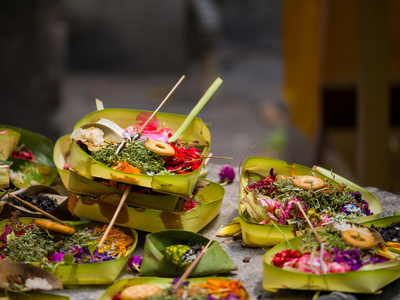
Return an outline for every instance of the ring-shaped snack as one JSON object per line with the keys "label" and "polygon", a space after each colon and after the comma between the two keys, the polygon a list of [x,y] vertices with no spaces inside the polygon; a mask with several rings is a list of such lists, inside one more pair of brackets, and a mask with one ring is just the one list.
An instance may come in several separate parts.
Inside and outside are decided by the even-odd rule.
{"label": "ring-shaped snack", "polygon": [[367,250],[373,247],[374,245],[374,239],[372,236],[368,236],[368,235],[352,229],[350,229],[342,232],[342,238],[349,244],[358,248],[362,248]]}
{"label": "ring-shaped snack", "polygon": [[175,152],[175,150],[167,143],[161,141],[153,140],[149,140],[145,143],[145,147],[154,153],[155,153],[162,156],[174,156]]}
{"label": "ring-shaped snack", "polygon": [[152,285],[146,284],[137,284],[139,285],[134,285],[126,288],[121,292],[120,297],[121,300],[135,300],[146,299],[151,296],[162,294],[163,290],[160,287]]}
{"label": "ring-shaped snack", "polygon": [[312,188],[314,190],[318,190],[324,187],[325,185],[325,181],[320,178],[313,176],[307,175],[303,175],[301,176],[296,176],[293,180],[294,187],[295,186],[301,188],[305,190],[308,190]]}
{"label": "ring-shaped snack", "polygon": [[40,220],[35,220],[35,225],[40,228],[43,229],[47,229],[47,230],[63,234],[67,235],[71,235],[75,233],[75,229],[71,227],[55,223],[55,222],[44,220],[38,219]]}

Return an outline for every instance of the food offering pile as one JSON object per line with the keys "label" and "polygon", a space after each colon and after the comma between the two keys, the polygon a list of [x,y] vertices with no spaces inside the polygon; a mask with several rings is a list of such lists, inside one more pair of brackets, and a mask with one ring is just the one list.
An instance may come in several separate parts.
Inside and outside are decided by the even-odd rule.
{"label": "food offering pile", "polygon": [[124,279],[109,287],[100,299],[103,300],[126,300],[145,299],[150,300],[154,299],[181,300],[185,299],[190,300],[212,299],[227,300],[249,300],[250,298],[243,286],[243,282],[239,280],[235,280],[224,277],[214,277],[192,278],[185,281],[178,289],[174,289],[174,285],[178,282],[178,278],[165,278],[144,277],[138,278]]}
{"label": "food offering pile", "polygon": [[[142,131],[142,127],[150,114],[143,112],[138,115],[136,119],[139,123],[135,126],[129,126],[123,129],[118,127],[118,125],[108,120],[104,119],[97,124],[93,124],[89,126],[80,127],[72,133],[71,137],[76,141],[80,148],[97,161],[115,170],[131,174],[161,175],[170,174],[184,174],[192,172],[199,168],[203,159],[199,148],[184,143],[180,141],[171,143],[167,143],[172,134],[172,130],[168,127],[164,126],[160,128],[160,123],[157,117],[153,118]],[[113,135],[106,134],[113,128],[117,128],[115,132],[121,135],[121,139],[117,138]],[[139,135],[139,131],[143,132]]]}
{"label": "food offering pile", "polygon": [[[62,280],[63,284],[103,284],[112,282],[118,275],[126,263],[137,244],[136,232],[113,225],[103,244],[99,247],[99,242],[109,225],[86,221],[78,221],[63,225],[46,219],[14,218],[9,220],[4,220],[0,222],[1,233],[0,238],[0,257],[1,261],[32,263],[50,271]],[[108,274],[97,274],[94,272],[103,272],[107,269]],[[81,265],[88,265],[87,270],[82,270]],[[87,278],[77,278],[79,274]],[[92,269],[94,274],[86,273]]]}
{"label": "food offering pile", "polygon": [[[400,277],[399,271],[400,267],[400,254],[393,250],[400,244],[386,240],[380,232],[383,228],[369,227],[354,223],[340,221],[331,223],[325,227],[326,231],[309,231],[306,235],[288,241],[269,250],[264,257],[264,280],[263,285],[264,289],[289,287],[298,289],[331,290],[340,290],[346,292],[371,293],[375,292],[384,286]],[[291,282],[281,278],[292,278]],[[363,282],[355,283],[363,277]],[[389,227],[396,226],[392,223]],[[380,279],[376,280],[377,275]]]}
{"label": "food offering pile", "polygon": [[318,177],[310,175],[303,175],[290,177],[276,174],[271,167],[269,175],[266,178],[250,184],[245,187],[246,192],[256,198],[259,204],[264,209],[260,210],[263,214],[256,214],[252,208],[251,203],[248,199],[250,195],[243,198],[242,202],[245,207],[244,213],[248,213],[254,221],[260,224],[268,224],[273,221],[281,225],[291,225],[295,224],[298,228],[303,229],[308,225],[305,218],[307,214],[314,227],[324,226],[334,221],[347,221],[372,215],[367,202],[363,199],[360,191],[352,191],[344,185],[333,185],[331,180],[324,180]]}
{"label": "food offering pile", "polygon": [[363,188],[338,176],[332,172],[323,173],[301,165],[273,159],[257,157],[250,157],[245,161],[241,172],[238,209],[239,217],[234,220],[232,225],[227,227],[222,233],[226,235],[236,231],[239,224],[244,244],[250,246],[272,246],[301,234],[311,227],[321,228],[332,222],[345,221],[360,222],[378,218],[382,210],[378,200],[370,193]]}

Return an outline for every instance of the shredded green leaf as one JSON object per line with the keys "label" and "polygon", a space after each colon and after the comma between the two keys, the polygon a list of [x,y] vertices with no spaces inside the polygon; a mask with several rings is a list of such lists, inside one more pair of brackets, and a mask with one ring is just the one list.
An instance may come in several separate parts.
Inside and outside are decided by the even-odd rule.
{"label": "shredded green leaf", "polygon": [[115,153],[119,145],[110,145],[101,149],[98,151],[92,152],[91,156],[98,161],[109,167],[110,167],[118,161],[125,161],[129,164],[133,166],[138,168],[141,174],[165,172],[166,170],[163,165],[164,165],[164,160],[162,156],[158,155],[146,148],[143,142],[139,141],[132,141],[123,147],[123,148],[117,155]]}

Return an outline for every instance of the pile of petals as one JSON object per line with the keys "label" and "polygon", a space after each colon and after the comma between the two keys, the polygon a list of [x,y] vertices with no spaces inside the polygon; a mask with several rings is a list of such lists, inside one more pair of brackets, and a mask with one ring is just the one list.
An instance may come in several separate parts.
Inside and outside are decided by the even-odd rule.
{"label": "pile of petals", "polygon": [[285,250],[275,254],[272,258],[272,265],[281,268],[298,272],[317,274],[343,273],[351,271],[357,271],[362,267],[367,265],[381,263],[390,260],[382,254],[382,250],[378,244],[369,249],[353,246],[341,238],[341,232],[334,230],[329,230],[326,232],[320,232],[319,234],[323,242],[323,249],[311,230],[302,240],[302,245],[296,250]]}
{"label": "pile of petals", "polygon": [[23,151],[24,145],[22,144],[21,146],[13,151],[11,155],[13,158],[17,158],[26,160],[30,161],[35,162],[35,158],[32,151],[28,149],[24,150]]}
{"label": "pile of petals", "polygon": [[[166,142],[168,141],[168,138],[172,136],[172,132],[170,128],[165,126],[165,125],[161,128],[159,128],[160,122],[157,117],[153,117],[143,130],[141,134],[141,139],[145,140],[150,139]],[[123,133],[123,137],[130,138],[134,137],[140,131],[144,124],[151,115],[149,112],[142,112],[136,117],[136,121],[137,125],[135,126],[130,126],[124,129]]]}
{"label": "pile of petals", "polygon": [[367,202],[362,199],[362,194],[358,191],[354,192],[348,189],[344,185],[336,186],[329,182],[326,182],[325,186],[318,190],[305,190],[294,186],[293,182],[295,174],[291,177],[283,176],[273,172],[273,167],[268,176],[256,182],[250,184],[245,188],[249,192],[254,192],[256,201],[263,213],[264,218],[254,221],[260,224],[269,224],[271,220],[283,225],[297,225],[300,227],[304,227],[306,223],[305,218],[298,206],[300,204],[302,208],[310,219],[314,227],[323,226],[333,221],[347,221],[366,216],[372,215]]}
{"label": "pile of petals", "polygon": [[166,157],[164,160],[164,167],[168,170],[178,174],[184,174],[189,173],[198,169],[201,165],[203,159],[202,159],[200,150],[192,146],[185,146],[180,143],[170,144],[175,151],[175,155],[171,157]]}
{"label": "pile of petals", "polygon": [[[215,278],[210,278],[203,283],[191,284],[190,279],[183,282],[177,290],[175,290],[171,287],[167,287],[163,289],[161,294],[157,294],[141,298],[142,299],[172,299],[176,300],[181,299],[196,299],[219,300],[239,300],[248,299],[245,291],[243,287],[244,283],[239,280],[227,280]],[[120,291],[110,299],[114,300],[121,300],[121,291]],[[179,281],[179,278],[173,278],[171,284],[174,285]],[[151,282],[147,284],[151,285]]]}
{"label": "pile of petals", "polygon": [[206,283],[193,285],[199,287],[204,290],[207,290],[209,294],[209,299],[228,299],[235,300],[233,299],[241,300],[241,287],[243,286],[243,282],[236,280],[230,280],[228,281],[216,279],[209,279]]}

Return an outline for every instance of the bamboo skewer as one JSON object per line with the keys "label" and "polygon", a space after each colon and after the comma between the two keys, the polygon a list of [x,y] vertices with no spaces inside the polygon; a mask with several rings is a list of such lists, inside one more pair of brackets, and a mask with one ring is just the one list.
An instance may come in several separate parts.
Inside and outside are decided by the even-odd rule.
{"label": "bamboo skewer", "polygon": [[189,276],[191,272],[198,263],[208,249],[208,248],[212,242],[215,238],[218,232],[222,229],[223,225],[222,224],[213,236],[209,241],[205,247],[196,258],[185,271],[178,281],[173,287],[174,290],[176,290],[181,286],[185,279]]}
{"label": "bamboo skewer", "polygon": [[150,121],[162,106],[168,99],[170,96],[179,85],[185,77],[185,75],[183,75],[180,79],[175,85],[169,93],[161,103],[158,107],[153,113],[146,121],[142,126],[140,130],[138,132],[139,137],[140,135],[145,128],[148,124]]}
{"label": "bamboo skewer", "polygon": [[46,212],[32,204],[11,193],[6,190],[2,188],[0,188],[2,191],[22,202],[24,204],[40,213],[56,222],[57,222],[62,225],[67,225],[67,224],[56,217]]}
{"label": "bamboo skewer", "polygon": [[97,247],[100,248],[104,242],[114,224],[117,217],[128,195],[131,189],[131,185],[127,185],[127,186],[122,197],[116,210],[109,224],[100,241]]}

